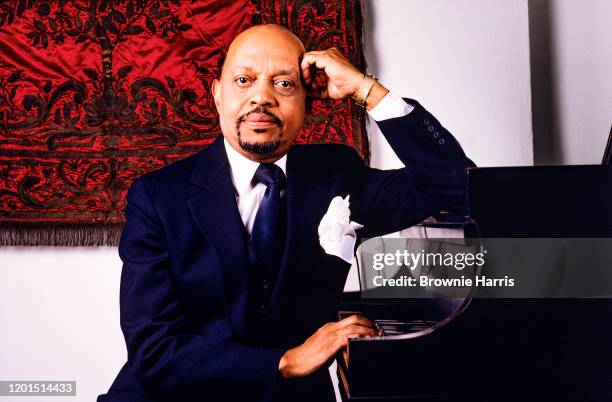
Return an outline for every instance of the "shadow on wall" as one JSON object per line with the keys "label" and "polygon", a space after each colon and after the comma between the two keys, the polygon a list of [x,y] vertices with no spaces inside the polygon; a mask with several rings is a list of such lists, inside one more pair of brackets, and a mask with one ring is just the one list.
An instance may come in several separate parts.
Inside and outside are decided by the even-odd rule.
{"label": "shadow on wall", "polygon": [[[612,9],[610,0],[590,0],[583,3],[570,0],[520,0],[507,9],[520,10],[520,22],[528,15],[528,43],[524,43],[524,24],[513,43],[529,53],[519,55],[520,59],[507,59],[508,63],[519,65],[529,62],[531,94],[525,93],[531,100],[531,111],[523,98],[512,106],[512,112],[521,113],[519,128],[506,125],[500,131],[512,145],[522,144],[521,150],[535,165],[599,163],[606,135],[610,127],[609,110],[609,66],[612,61],[606,43],[612,35],[607,18]],[[415,12],[431,11],[427,1],[402,2],[395,0],[386,2],[384,7],[374,0],[361,0],[364,19],[364,50],[370,71],[376,73],[385,70],[386,52],[394,52],[393,46],[387,46],[393,34],[400,35],[406,32],[416,32],[419,26],[408,29],[409,22],[394,18],[394,11],[408,12],[413,7]],[[478,53],[479,47],[494,46],[495,34],[502,38],[509,38],[498,32],[491,32],[491,37],[477,37],[475,31],[460,25],[470,23],[465,14],[461,15],[462,19],[455,21],[446,13],[443,17],[449,26],[442,31],[434,28],[434,38],[428,39],[427,32],[414,41],[430,41],[438,46],[453,46],[453,41],[482,40],[476,47],[464,42],[460,43],[462,49],[468,50],[465,55],[454,53],[460,58],[462,70],[449,72],[473,80],[483,91],[494,88],[490,76],[474,76],[473,71],[491,71],[486,68],[495,66],[495,61],[505,62],[503,50],[491,56],[491,65],[485,53]],[[486,0],[470,1],[468,7],[481,28],[491,29],[485,7],[477,8],[478,4],[490,4]],[[426,83],[436,82],[435,74],[444,74],[444,68],[436,68],[432,75],[425,75]],[[526,74],[517,78],[518,70],[510,72],[510,79],[516,78],[525,84]],[[451,0],[436,2],[441,10],[444,4],[456,4]],[[463,120],[465,132],[475,125]],[[392,18],[387,28],[384,18]],[[508,114],[502,109],[500,120]],[[393,60],[406,60],[410,57],[398,57]],[[427,27],[429,21],[417,21]],[[500,154],[498,160],[503,161],[506,155]],[[503,30],[504,26],[496,26],[495,30]],[[512,96],[523,95],[516,90]],[[489,116],[494,122],[498,116]],[[474,66],[469,63],[486,63]],[[428,44],[419,43],[423,49]],[[424,84],[421,90],[428,92]],[[467,36],[452,36],[458,33]],[[505,88],[502,81],[498,86]],[[376,37],[381,34],[389,37]],[[495,147],[499,144],[488,144]]]}
{"label": "shadow on wall", "polygon": [[532,118],[534,163],[538,165],[547,164],[559,164],[563,161],[559,132],[560,125],[558,113],[557,95],[555,92],[557,77],[552,65],[554,58],[554,25],[552,15],[552,0],[528,0],[531,83]]}
{"label": "shadow on wall", "polygon": [[[551,8],[553,0],[528,0],[531,83],[532,119],[534,164],[560,164],[563,158],[559,133],[560,122],[558,116],[558,108],[555,91],[556,73],[553,67],[554,53],[554,27]],[[364,23],[364,51],[366,56],[368,71],[380,71],[381,55],[375,44],[374,36],[376,20],[376,8],[373,0],[362,0],[361,4]]]}
{"label": "shadow on wall", "polygon": [[379,71],[380,56],[377,49],[374,45],[375,41],[371,35],[375,32],[376,8],[371,0],[361,0],[361,6],[363,18],[363,45],[365,57],[367,65],[367,70],[370,72],[374,72]]}

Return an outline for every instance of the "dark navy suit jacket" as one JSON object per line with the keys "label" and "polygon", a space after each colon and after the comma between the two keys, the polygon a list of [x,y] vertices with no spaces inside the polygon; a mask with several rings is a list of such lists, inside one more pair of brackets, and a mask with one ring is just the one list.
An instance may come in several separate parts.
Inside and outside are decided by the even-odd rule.
{"label": "dark navy suit jacket", "polygon": [[340,145],[295,145],[289,150],[287,162],[287,235],[284,256],[268,306],[258,321],[250,320],[248,258],[245,231],[237,207],[226,154],[221,137],[197,155],[146,175],[135,181],[129,192],[125,228],[118,248],[124,264],[121,279],[121,325],[127,344],[128,360],[108,392],[97,400],[132,402],[157,400],[168,401],[323,401],[332,398],[327,370],[323,368],[308,378],[284,380],[278,374],[278,361],[287,349],[298,345],[325,323],[336,320],[336,308],[350,266],[340,259],[326,254],[318,243],[317,228],[332,198],[351,194],[351,219],[364,225],[360,236],[369,237],[406,228],[444,209],[462,212],[465,204],[466,168],[471,165],[456,140],[416,101],[406,100],[416,107],[408,116],[378,122],[379,127],[407,168],[385,171],[368,168],[352,148]]}

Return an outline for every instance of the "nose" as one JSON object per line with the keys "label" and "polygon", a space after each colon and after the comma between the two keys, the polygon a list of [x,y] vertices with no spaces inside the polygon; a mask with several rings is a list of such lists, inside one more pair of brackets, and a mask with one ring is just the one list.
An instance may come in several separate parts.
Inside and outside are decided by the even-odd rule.
{"label": "nose", "polygon": [[276,105],[276,99],[274,95],[274,90],[271,82],[262,79],[258,79],[252,87],[252,92],[250,98],[250,102],[251,106],[262,106],[271,107]]}

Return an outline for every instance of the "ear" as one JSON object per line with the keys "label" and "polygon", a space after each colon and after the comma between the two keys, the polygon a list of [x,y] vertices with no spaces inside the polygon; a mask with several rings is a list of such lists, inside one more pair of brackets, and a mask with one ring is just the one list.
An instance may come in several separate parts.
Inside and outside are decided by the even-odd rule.
{"label": "ear", "polygon": [[221,82],[217,79],[215,78],[212,83],[212,92],[217,111],[219,111],[221,103],[220,98],[220,90]]}

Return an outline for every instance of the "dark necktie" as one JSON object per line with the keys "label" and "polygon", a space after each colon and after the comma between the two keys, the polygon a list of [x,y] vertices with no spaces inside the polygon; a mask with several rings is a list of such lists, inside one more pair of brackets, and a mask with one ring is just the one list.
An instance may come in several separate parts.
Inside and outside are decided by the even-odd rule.
{"label": "dark necktie", "polygon": [[252,245],[258,261],[266,271],[273,269],[279,264],[284,246],[285,216],[281,191],[286,187],[286,178],[284,173],[281,168],[274,164],[260,164],[255,173],[255,180],[263,184],[267,187],[256,215],[251,236]]}

